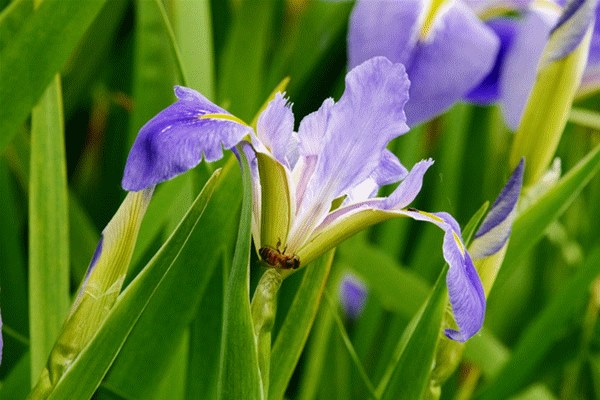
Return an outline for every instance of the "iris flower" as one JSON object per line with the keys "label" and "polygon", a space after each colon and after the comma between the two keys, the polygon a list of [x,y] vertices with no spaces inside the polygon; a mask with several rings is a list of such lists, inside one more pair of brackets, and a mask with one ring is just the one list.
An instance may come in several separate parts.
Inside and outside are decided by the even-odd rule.
{"label": "iris flower", "polygon": [[[255,130],[192,89],[178,86],[174,91],[179,100],[158,114],[141,129],[129,155],[122,184],[126,190],[138,191],[178,175],[196,166],[203,158],[209,162],[222,158],[223,148],[245,152],[253,177],[253,234],[255,245],[265,262],[287,274],[295,268],[304,266],[355,233],[371,225],[394,217],[406,217],[433,223],[444,231],[443,254],[449,266],[447,284],[458,330],[446,329],[446,336],[458,341],[466,341],[482,327],[485,310],[485,298],[481,283],[462,240],[459,225],[448,213],[430,213],[407,207],[420,191],[424,174],[432,164],[432,160],[419,161],[409,172],[386,147],[389,141],[409,131],[403,108],[408,99],[409,83],[404,65],[393,63],[383,57],[375,57],[356,67],[346,75],[346,88],[338,103],[328,98],[318,110],[307,116],[300,122],[298,131],[294,132],[294,117],[289,103],[284,94],[276,94],[259,116]],[[400,182],[389,197],[376,197],[380,186]]]}
{"label": "iris flower", "polygon": [[377,1],[359,0],[352,13],[349,27],[348,42],[349,63],[352,68],[370,57],[384,56],[395,62],[400,62],[405,65],[411,82],[410,99],[406,106],[407,119],[410,125],[425,121],[443,112],[466,95],[492,70],[500,47],[500,41],[492,29],[482,22],[470,6],[462,0],[442,1],[409,0],[387,1]]}
{"label": "iris flower", "polygon": [[[356,65],[368,58],[379,55],[405,64],[412,83],[410,97],[406,110],[409,124],[423,122],[441,113],[461,99],[484,105],[499,102],[506,122],[513,130],[517,127],[536,77],[541,56],[550,34],[554,30],[563,12],[566,0],[445,0],[440,1],[402,0],[382,2],[363,0],[357,2],[351,18],[348,39],[349,65]],[[595,24],[588,61],[579,92],[581,97],[600,89],[600,24]],[[599,18],[600,8],[596,8],[595,19]]]}
{"label": "iris flower", "polygon": [[[466,96],[468,100],[482,104],[489,104],[499,102],[507,125],[514,130],[518,126],[526,103],[535,81],[543,51],[552,32],[556,30],[566,2],[565,0],[555,1],[551,0],[541,1],[513,1],[508,2],[500,11],[510,11],[512,15],[501,14],[487,19],[486,23],[497,35],[502,43],[493,69],[483,81]],[[600,89],[600,27],[597,23],[594,28],[587,65],[578,94],[585,95]],[[482,16],[494,14],[494,2],[479,2],[475,11]],[[564,43],[566,51],[571,52],[580,39],[580,37],[572,44]],[[600,14],[600,8],[596,7],[594,18],[597,22]],[[581,29],[579,33],[584,34],[586,29]],[[571,8],[576,9],[578,5],[574,4]],[[567,17],[560,22],[565,23]]]}

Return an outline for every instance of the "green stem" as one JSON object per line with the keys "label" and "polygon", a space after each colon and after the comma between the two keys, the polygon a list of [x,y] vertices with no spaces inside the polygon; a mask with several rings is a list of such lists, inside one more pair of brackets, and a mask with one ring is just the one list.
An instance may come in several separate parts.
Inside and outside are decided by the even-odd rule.
{"label": "green stem", "polygon": [[264,393],[268,393],[269,387],[269,382],[271,350],[271,334],[275,319],[277,302],[277,294],[283,279],[279,269],[273,268],[268,268],[262,276],[254,293],[251,305],[252,318],[254,325],[254,332],[258,350],[258,359]]}

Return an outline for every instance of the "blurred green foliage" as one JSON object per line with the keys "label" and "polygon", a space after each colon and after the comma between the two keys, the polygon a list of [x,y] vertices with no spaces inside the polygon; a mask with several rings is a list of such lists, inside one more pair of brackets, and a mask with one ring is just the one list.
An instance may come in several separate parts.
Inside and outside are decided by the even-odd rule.
{"label": "blurred green foliage", "polygon": [[[329,96],[338,97],[343,89],[347,22],[353,3],[292,0],[201,0],[64,1],[0,0],[0,302],[3,320],[4,353],[0,373],[0,399],[25,399],[49,348],[61,324],[61,312],[81,282],[101,232],[126,196],[119,185],[129,148],[140,126],[174,100],[173,84],[187,84],[249,122],[277,84],[290,76],[287,93],[293,103],[297,122]],[[600,398],[600,289],[599,278],[600,158],[600,96],[581,100],[557,147],[565,177],[518,217],[500,281],[490,294],[485,329],[466,345],[464,361],[442,388],[441,399],[547,398],[582,399]],[[204,399],[216,396],[221,358],[236,348],[221,349],[223,320],[242,312],[226,301],[231,276],[241,288],[245,284],[232,265],[243,193],[237,161],[230,155],[216,165],[202,165],[187,174],[158,186],[143,223],[124,291],[107,321],[115,330],[102,329],[62,388],[68,394],[70,384],[97,399]],[[338,249],[286,280],[280,291],[273,337],[269,398],[367,398],[391,369],[399,380],[388,386],[383,397],[408,394],[401,389],[416,375],[422,385],[431,365],[433,334],[411,336],[411,332],[436,332],[435,319],[418,319],[442,307],[443,289],[431,289],[443,270],[438,229],[402,220],[386,222],[343,243]],[[503,124],[498,108],[458,104],[445,114],[395,140],[390,146],[406,166],[429,156],[435,160],[415,205],[424,209],[451,212],[463,227],[486,201],[494,200],[509,174],[508,157],[513,135]],[[334,316],[342,310],[322,299],[325,291],[335,300],[340,277],[350,270],[370,287],[366,308],[359,319],[336,325]],[[40,110],[45,90],[56,90],[57,73],[62,83],[59,99]],[[251,250],[250,295],[263,272]],[[216,167],[224,167],[219,176],[198,196]],[[172,244],[150,261],[175,230]],[[39,330],[39,322],[54,324],[55,328]],[[139,279],[155,273],[153,285]],[[65,256],[45,256],[47,248]],[[46,124],[39,125],[44,112],[50,114]],[[50,136],[39,142],[40,129]],[[70,282],[59,282],[64,272]]]}

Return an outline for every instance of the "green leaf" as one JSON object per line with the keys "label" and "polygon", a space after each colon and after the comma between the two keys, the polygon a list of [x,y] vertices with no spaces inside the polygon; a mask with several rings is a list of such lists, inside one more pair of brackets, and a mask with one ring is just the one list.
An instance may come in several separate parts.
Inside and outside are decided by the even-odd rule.
{"label": "green leaf", "polygon": [[171,2],[171,7],[173,11],[174,28],[188,80],[187,84],[200,92],[209,99],[215,99],[214,64],[213,39],[210,1],[184,1],[182,2]]}
{"label": "green leaf", "polygon": [[69,309],[69,240],[66,165],[64,145],[64,133],[60,79],[57,75],[32,112],[31,153],[29,195],[29,302],[31,365],[32,382],[36,382],[44,365]]}
{"label": "green leaf", "polygon": [[435,356],[438,339],[447,299],[447,292],[445,286],[445,276],[448,268],[445,267],[438,279],[428,300],[417,315],[412,320],[399,341],[395,356],[390,364],[390,369],[380,383],[377,389],[383,399],[406,399],[410,400],[421,399],[425,392],[429,383],[429,377]]}
{"label": "green leaf", "polygon": [[268,37],[272,23],[273,8],[277,6],[277,2],[265,0],[250,2],[242,2],[233,19],[226,43],[219,60],[218,92],[219,102],[223,104],[231,104],[227,108],[231,113],[245,120],[250,120],[255,112],[260,106],[263,99],[267,93],[264,93],[264,76],[263,66],[267,64],[267,44],[271,42]]}
{"label": "green leaf", "polygon": [[0,99],[7,99],[0,108],[0,152],[2,152],[15,135],[19,125],[23,123],[34,105],[73,51],[83,35],[107,0],[72,1],[54,0],[45,0],[25,22],[19,31],[0,51],[2,66],[0,70]]}
{"label": "green leaf", "polygon": [[[224,273],[227,266],[215,269],[206,290],[190,328],[190,343],[188,351],[188,375],[186,393],[186,399],[191,400],[195,399],[199,400],[212,399],[216,398],[217,382],[219,369],[222,321],[223,315],[222,305],[219,301],[224,298]],[[225,254],[224,250],[219,258],[223,260]]]}
{"label": "green leaf", "polygon": [[340,245],[338,251],[342,261],[351,268],[366,284],[386,309],[400,313],[410,319],[424,302],[430,289],[427,283],[420,277],[413,272],[400,266],[387,254],[363,241],[353,238]]}
{"label": "green leaf", "polygon": [[198,225],[219,179],[219,171],[217,171],[196,199],[188,212],[174,233],[146,267],[124,291],[111,311],[102,327],[61,379],[54,389],[49,398],[54,399],[90,399],[140,317],[179,257],[190,250],[188,244],[190,237]]}
{"label": "green leaf", "polygon": [[243,398],[260,399],[265,397],[263,391],[258,362],[258,351],[255,339],[250,305],[249,282],[249,266],[251,238],[252,206],[252,186],[249,166],[243,152],[239,151],[242,169],[243,195],[239,227],[232,268],[225,294],[222,341],[221,342],[221,360],[217,392],[217,399],[239,399]]}
{"label": "green leaf", "polygon": [[331,267],[333,259],[334,251],[332,250],[325,254],[315,262],[306,266],[301,284],[276,338],[272,351],[269,393],[268,399],[282,399],[295,367],[299,359],[318,311],[320,302]]}
{"label": "green leaf", "polygon": [[503,286],[519,264],[519,260],[542,238],[545,231],[573,202],[578,197],[582,190],[600,169],[600,144],[574,167],[553,187],[547,192],[535,203],[521,213],[516,219],[512,228],[512,232],[503,266],[500,270],[494,286],[498,287]]}
{"label": "green leaf", "polygon": [[[213,195],[202,217],[201,223],[192,233],[185,248],[174,263],[149,302],[129,336],[113,365],[105,381],[108,387],[113,388],[130,398],[150,398],[163,376],[163,371],[169,366],[177,344],[187,328],[197,314],[199,305],[205,295],[208,283],[215,270],[222,267],[221,253],[232,254],[230,247],[234,240],[237,223],[237,210],[241,201],[239,178],[239,169],[237,160],[232,156],[224,167],[215,186]],[[135,383],[131,381],[131,375],[136,377]],[[152,217],[149,212],[145,219]],[[162,210],[167,213],[168,207]],[[154,368],[146,368],[151,364]]]}
{"label": "green leaf", "polygon": [[145,123],[170,104],[174,102],[173,86],[176,82],[175,77],[175,67],[173,59],[170,55],[170,47],[160,10],[154,1],[138,0],[135,4],[135,39],[133,81],[133,94],[135,105],[130,119],[129,146],[133,143],[139,130]]}
{"label": "green leaf", "polygon": [[4,10],[3,8],[0,17],[0,50],[4,48],[6,44],[10,42],[10,38],[12,38],[16,35],[33,11],[34,5],[33,0],[16,0],[11,2]]}
{"label": "green leaf", "polygon": [[533,321],[522,335],[509,360],[489,384],[485,386],[476,398],[481,400],[504,399],[508,398],[524,387],[538,370],[555,343],[566,335],[573,320],[582,315],[584,307],[590,296],[591,285],[600,275],[600,248],[596,248],[577,272],[574,277],[563,286],[559,293],[553,297],[537,318]]}

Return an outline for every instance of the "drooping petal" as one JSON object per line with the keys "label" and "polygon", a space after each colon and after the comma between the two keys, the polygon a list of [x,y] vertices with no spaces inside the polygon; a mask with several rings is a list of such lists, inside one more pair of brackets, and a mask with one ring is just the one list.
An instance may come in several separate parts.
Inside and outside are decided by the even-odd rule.
{"label": "drooping petal", "polygon": [[417,46],[411,63],[407,69],[411,82],[410,99],[406,106],[406,113],[409,125],[425,121],[441,113],[463,97],[487,75],[493,67],[499,47],[499,40],[490,28],[480,21],[468,6],[458,1],[452,1],[443,5],[437,16],[429,33]]}
{"label": "drooping petal", "polygon": [[489,256],[499,251],[506,243],[510,235],[513,222],[516,216],[516,208],[522,186],[524,167],[524,162],[523,158],[513,172],[507,183],[494,203],[475,235],[470,247],[470,253],[475,260]]}
{"label": "drooping petal", "polygon": [[462,241],[460,229],[457,222],[447,213],[427,213],[417,210],[402,212],[414,219],[433,223],[444,230],[443,251],[444,258],[448,264],[449,268],[446,280],[451,305],[458,330],[446,329],[445,334],[451,339],[463,343],[479,331],[483,325],[486,306],[484,290],[471,258]]}
{"label": "drooping petal", "polygon": [[393,62],[402,63],[406,65],[410,64],[414,48],[417,42],[422,21],[424,17],[425,1],[418,0],[379,1],[364,0],[356,3],[349,21],[348,45],[349,67],[352,68],[375,56],[385,56]]}
{"label": "drooping petal", "polygon": [[256,153],[251,144],[243,140],[240,145],[240,146],[245,155],[248,162],[252,183],[252,225],[251,230],[255,246],[260,246],[261,240],[261,223],[262,201],[261,194],[262,190],[261,185],[257,158]]}
{"label": "drooping petal", "polygon": [[257,124],[257,135],[260,140],[280,163],[291,169],[292,154],[297,151],[298,143],[297,137],[293,135],[294,125],[294,117],[290,106],[283,93],[277,93],[274,98],[260,115]]}
{"label": "drooping petal", "polygon": [[212,103],[198,92],[188,88],[176,86],[175,91],[178,101],[161,112],[142,127],[129,154],[122,183],[123,188],[129,191],[138,191],[174,177],[198,165],[202,158],[210,162],[221,159],[223,148],[229,149],[238,143],[252,130],[226,111]]}
{"label": "drooping petal", "polygon": [[520,121],[526,103],[534,83],[543,49],[548,39],[550,31],[558,17],[558,12],[546,9],[541,10],[533,8],[518,23],[518,30],[516,34],[510,51],[506,56],[500,83],[501,98],[500,102],[504,117],[508,126],[512,129],[516,129]]}
{"label": "drooping petal", "polygon": [[346,77],[346,89],[339,102],[332,107],[324,136],[322,151],[318,158],[299,203],[296,220],[290,234],[290,245],[294,250],[306,239],[315,226],[320,223],[328,211],[332,201],[369,177],[379,164],[387,144],[392,139],[408,131],[405,121],[403,107],[407,100],[409,84],[403,64],[393,64],[385,57],[376,57],[365,62],[348,73]]}
{"label": "drooping petal", "polygon": [[487,76],[480,82],[478,86],[471,90],[466,99],[472,102],[483,104],[489,104],[497,101],[500,97],[500,87],[499,82],[505,57],[510,50],[514,37],[517,31],[518,24],[516,20],[511,18],[497,18],[486,22],[487,26],[491,28],[496,34],[500,40],[500,47],[495,62],[494,66]]}
{"label": "drooping petal", "polygon": [[350,319],[354,320],[362,313],[367,297],[367,289],[365,284],[352,274],[345,274],[340,284],[339,293],[341,304],[346,314]]}

